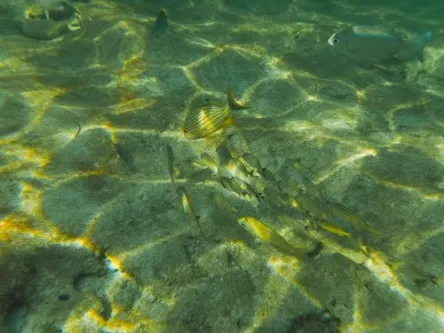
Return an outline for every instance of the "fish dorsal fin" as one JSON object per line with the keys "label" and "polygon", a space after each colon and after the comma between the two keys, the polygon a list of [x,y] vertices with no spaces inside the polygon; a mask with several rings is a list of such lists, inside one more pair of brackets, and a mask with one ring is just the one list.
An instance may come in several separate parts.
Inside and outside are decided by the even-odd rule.
{"label": "fish dorsal fin", "polygon": [[234,93],[233,89],[229,86],[227,92],[227,101],[228,105],[231,109],[238,110],[250,108],[250,106],[248,105],[242,105],[236,102],[234,97]]}

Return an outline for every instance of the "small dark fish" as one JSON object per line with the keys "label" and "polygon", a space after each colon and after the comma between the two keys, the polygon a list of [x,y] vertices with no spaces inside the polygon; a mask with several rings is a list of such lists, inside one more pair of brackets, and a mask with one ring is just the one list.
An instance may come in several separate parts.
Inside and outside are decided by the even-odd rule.
{"label": "small dark fish", "polygon": [[323,243],[322,242],[318,242],[314,249],[306,253],[309,258],[315,258],[320,254],[324,247]]}
{"label": "small dark fish", "polygon": [[216,150],[218,155],[219,161],[220,166],[224,166],[228,164],[231,159],[233,158],[229,150],[223,145],[219,145]]}
{"label": "small dark fish", "polygon": [[168,20],[165,11],[161,10],[157,16],[156,20],[153,27],[151,35],[151,38],[157,38],[164,34],[166,32],[168,25]]}
{"label": "small dark fish", "polygon": [[134,158],[130,149],[129,149],[123,145],[118,143],[115,143],[115,145],[116,151],[119,156],[126,164],[131,170],[136,171],[137,171],[137,167],[136,167],[134,162]]}
{"label": "small dark fish", "polygon": [[78,135],[79,135],[81,131],[81,127],[80,123],[74,121],[74,122],[77,126],[78,128],[74,136],[75,139]]}

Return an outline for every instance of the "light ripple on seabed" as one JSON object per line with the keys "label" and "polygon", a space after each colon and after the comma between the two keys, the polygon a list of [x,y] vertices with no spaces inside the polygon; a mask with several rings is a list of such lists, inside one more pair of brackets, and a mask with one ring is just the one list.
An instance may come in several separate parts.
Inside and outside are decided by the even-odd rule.
{"label": "light ripple on seabed", "polygon": [[[312,69],[293,65],[285,56],[261,43],[236,42],[236,33],[291,34],[292,28],[305,37],[322,36],[315,25],[297,23],[273,27],[253,17],[233,29],[232,41],[220,37],[210,40],[210,33],[227,25],[218,21],[200,26],[170,21],[168,33],[155,49],[146,44],[147,28],[155,19],[131,15],[130,6],[119,12],[108,3],[98,1],[96,7],[81,9],[86,18],[85,31],[42,47],[40,43],[22,45],[13,37],[5,40],[9,57],[2,60],[0,84],[4,87],[3,104],[18,120],[9,127],[3,124],[1,142],[3,202],[0,230],[2,264],[1,279],[8,290],[21,290],[29,283],[44,289],[38,282],[50,278],[53,285],[48,290],[57,308],[57,295],[67,291],[71,296],[69,311],[59,318],[40,316],[69,332],[94,331],[127,332],[189,330],[179,316],[190,314],[182,305],[193,292],[207,283],[228,289],[202,295],[222,298],[205,309],[213,324],[230,327],[227,319],[217,322],[218,304],[227,303],[238,311],[237,332],[255,332],[277,324],[281,313],[299,314],[322,309],[341,319],[340,329],[345,332],[386,332],[389,326],[396,327],[408,315],[420,313],[431,322],[443,320],[442,290],[431,283],[420,291],[413,282],[432,275],[439,284],[442,271],[439,253],[428,244],[438,244],[443,229],[432,221],[442,222],[443,177],[444,141],[438,134],[444,126],[434,104],[441,105],[440,97],[430,87],[427,94],[418,89],[404,101],[389,101],[389,93],[404,89],[402,83],[393,84],[382,76],[370,79],[372,83],[364,86],[313,74]],[[289,207],[281,208],[279,199],[266,195],[262,205],[227,192],[215,179],[195,184],[180,176],[176,182],[188,188],[203,229],[198,233],[183,212],[170,182],[161,146],[172,145],[180,171],[187,176],[203,151],[216,156],[215,148],[224,142],[237,155],[250,151],[285,184],[289,173],[295,175],[294,161],[309,169],[313,182],[331,200],[353,207],[385,235],[371,237],[369,248],[346,242],[339,236],[315,229],[307,235],[303,226],[308,216]],[[187,110],[203,101],[203,96],[222,99],[227,84],[232,84],[254,108],[238,114],[238,126],[197,141],[185,141],[180,129]],[[222,195],[243,214],[260,217],[289,241],[311,250],[316,240],[325,244],[319,257],[302,263],[263,244],[255,245],[237,224],[231,206],[214,200]],[[53,54],[74,52],[81,45],[94,46],[85,62],[58,65]],[[395,163],[404,153],[413,154],[424,171],[416,169],[412,180]],[[402,113],[422,110],[426,126],[403,131]],[[35,306],[48,298],[37,292],[25,315],[36,325],[43,325],[35,316],[47,310]],[[251,285],[261,287],[259,296],[240,293],[241,304],[227,296]],[[239,66],[240,79],[228,79],[225,66]],[[20,298],[10,301],[10,319],[22,305]],[[108,39],[123,37],[128,45],[108,44]],[[106,29],[91,26],[98,19],[109,22]],[[297,50],[295,41],[285,37],[287,50]],[[374,308],[388,306],[392,308],[386,316]],[[222,284],[232,276],[239,278],[234,284]],[[340,306],[331,307],[332,298],[339,299]],[[345,274],[346,278],[335,280],[335,274]],[[58,265],[67,260],[66,272]],[[197,326],[205,328],[205,316]],[[384,109],[383,121],[376,113]],[[413,172],[412,165],[399,164]],[[103,76],[89,77],[98,70]],[[182,55],[173,56],[178,47]],[[191,47],[185,56],[183,47]],[[370,70],[361,75],[370,78]],[[124,298],[124,290],[133,290]]]}

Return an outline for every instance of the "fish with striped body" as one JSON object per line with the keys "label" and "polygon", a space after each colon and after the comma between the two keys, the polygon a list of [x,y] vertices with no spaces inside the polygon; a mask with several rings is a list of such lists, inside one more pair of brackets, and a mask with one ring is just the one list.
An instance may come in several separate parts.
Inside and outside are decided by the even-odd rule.
{"label": "fish with striped body", "polygon": [[183,132],[186,139],[199,139],[208,136],[221,129],[229,126],[234,123],[234,119],[231,115],[231,111],[249,108],[249,106],[244,106],[237,103],[234,98],[234,93],[232,89],[228,87],[227,98],[227,105],[222,106],[218,105],[208,105],[198,108],[190,110],[187,114],[183,128]]}
{"label": "fish with striped body", "polygon": [[332,215],[345,221],[353,225],[359,229],[367,231],[380,236],[382,232],[378,230],[371,225],[364,219],[360,217],[349,209],[341,204],[328,201],[327,205],[330,210]]}

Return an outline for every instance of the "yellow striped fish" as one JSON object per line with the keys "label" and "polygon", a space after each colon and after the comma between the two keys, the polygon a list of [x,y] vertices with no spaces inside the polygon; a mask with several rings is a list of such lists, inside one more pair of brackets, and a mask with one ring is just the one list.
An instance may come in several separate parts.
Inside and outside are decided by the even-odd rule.
{"label": "yellow striped fish", "polygon": [[360,229],[365,230],[377,235],[381,235],[383,233],[376,229],[363,219],[346,207],[340,204],[332,202],[328,202],[328,206],[332,214],[338,218],[342,219]]}
{"label": "yellow striped fish", "polygon": [[188,139],[196,139],[205,137],[213,133],[234,123],[234,119],[231,115],[232,110],[246,109],[249,106],[244,106],[237,103],[234,98],[234,94],[232,89],[228,87],[227,98],[227,106],[214,105],[204,106],[196,109],[190,110],[185,120],[183,130],[184,136]]}
{"label": "yellow striped fish", "polygon": [[279,234],[272,229],[255,218],[249,216],[245,216],[238,219],[238,223],[245,229],[249,232],[254,236],[272,245],[282,251],[289,254],[293,255],[299,259],[299,260],[303,260],[305,254],[303,250],[294,247],[290,244]]}

